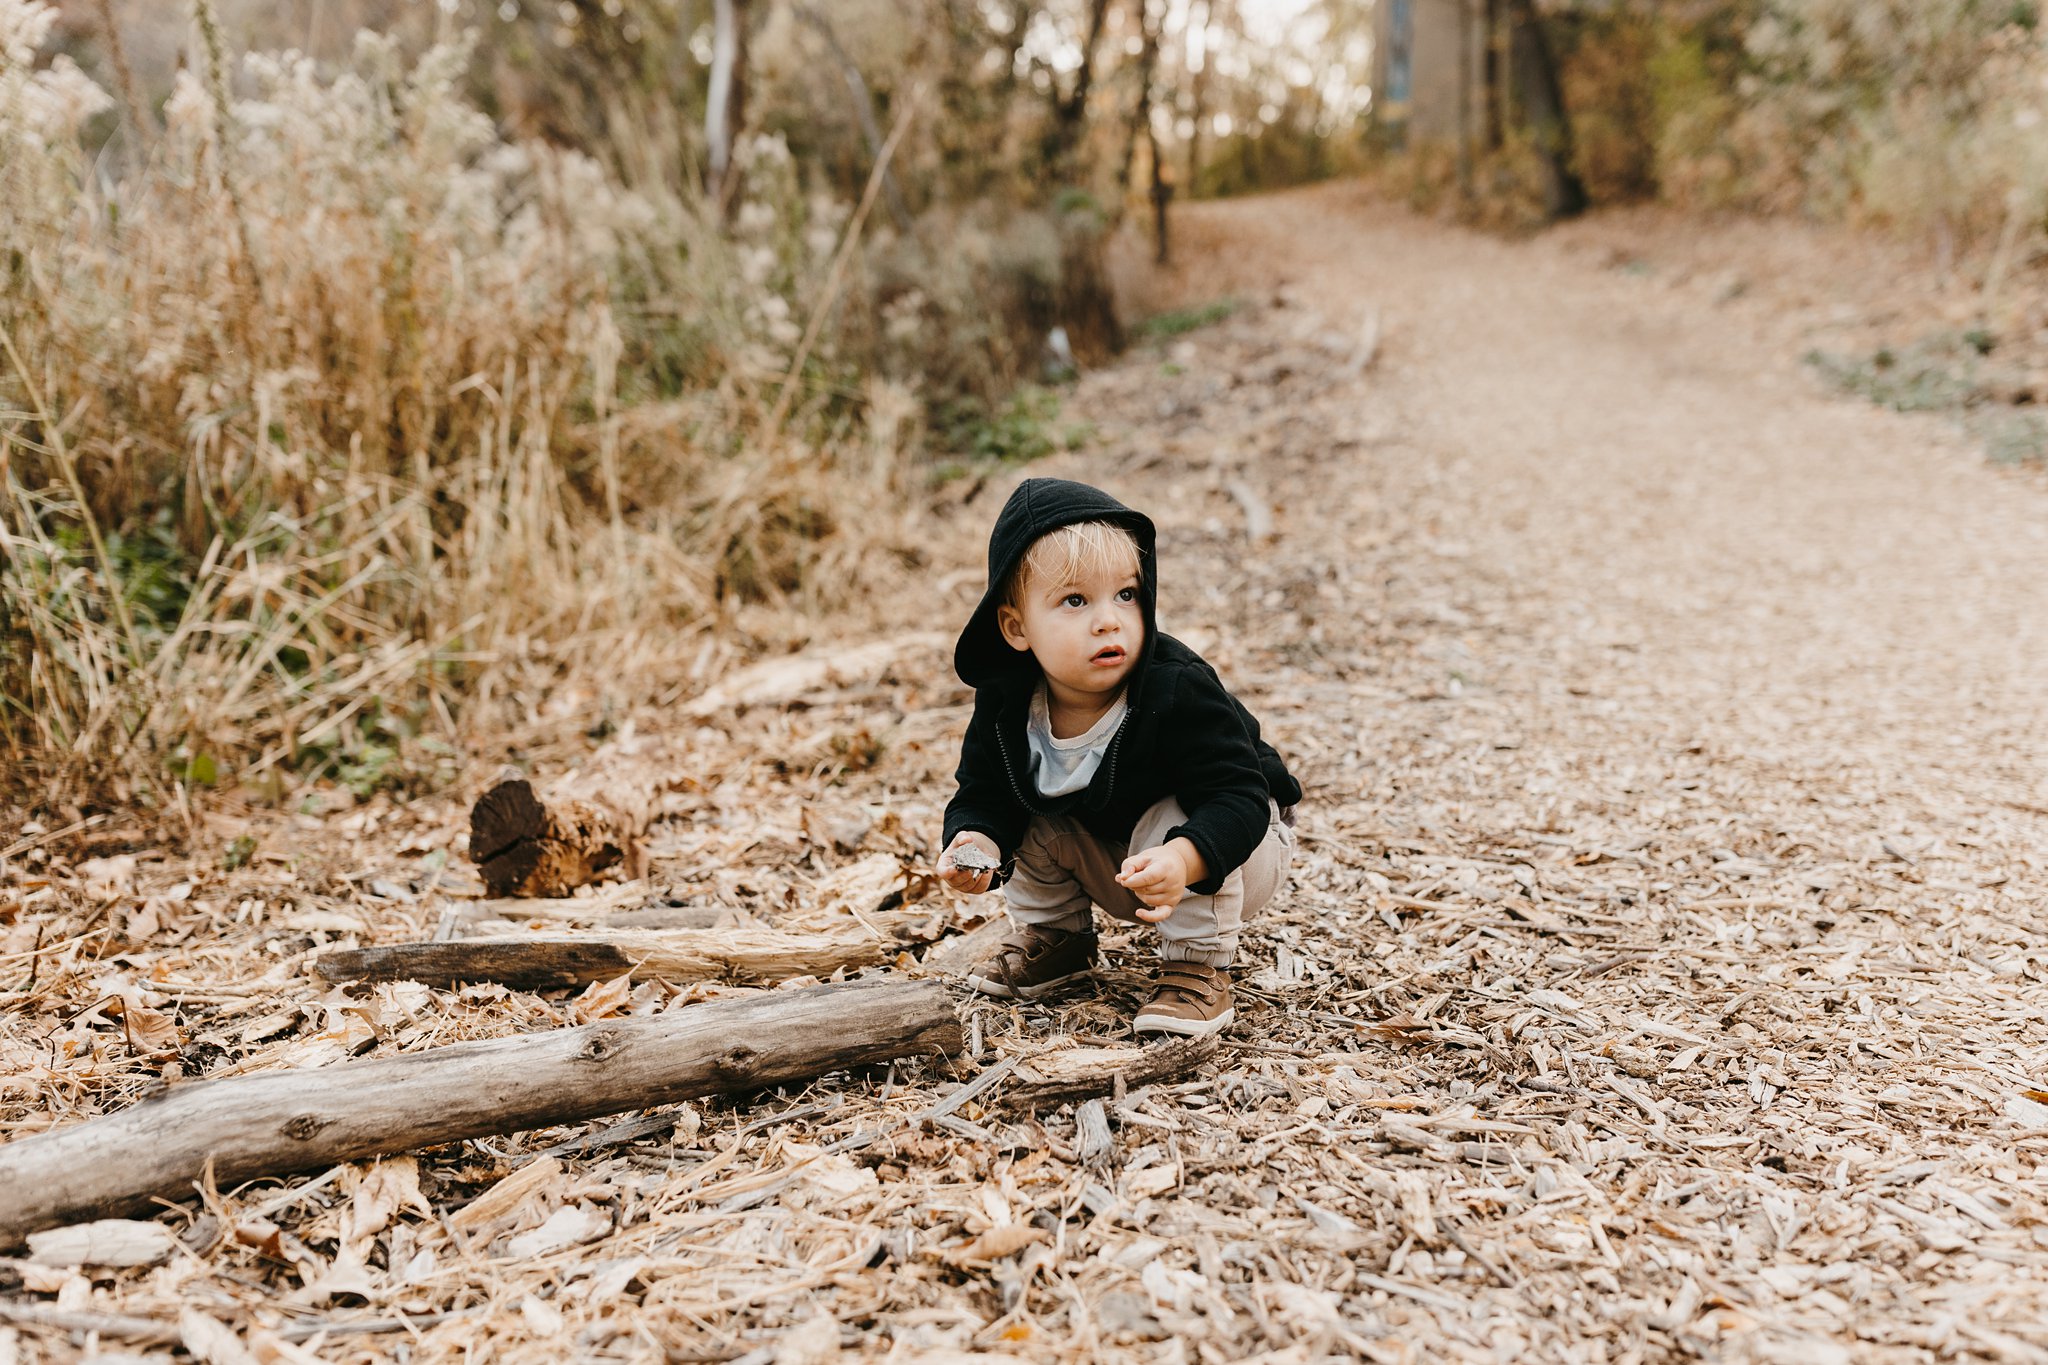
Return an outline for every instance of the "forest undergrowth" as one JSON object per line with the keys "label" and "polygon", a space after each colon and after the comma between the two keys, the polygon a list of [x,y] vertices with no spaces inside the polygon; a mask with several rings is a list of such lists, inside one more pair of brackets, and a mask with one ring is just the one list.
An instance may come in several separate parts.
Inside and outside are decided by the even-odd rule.
{"label": "forest undergrowth", "polygon": [[[926,433],[935,404],[972,416],[1036,363],[1036,334],[1016,320],[1054,295],[1075,250],[1085,266],[1091,208],[994,219],[974,208],[905,230],[874,211],[883,159],[851,198],[801,171],[779,133],[743,136],[735,147],[737,198],[721,205],[667,172],[620,170],[676,158],[675,148],[615,142],[608,159],[509,135],[470,98],[466,36],[414,51],[366,30],[340,68],[291,53],[235,53],[204,3],[196,48],[160,107],[95,83],[67,56],[38,60],[57,11],[31,0],[0,0],[0,146],[8,239],[0,270],[0,744],[15,792],[59,813],[138,802],[169,815],[217,786],[276,801],[312,778],[364,793],[445,781],[467,736],[506,733],[551,717],[589,726],[725,656],[799,647],[826,617],[854,626],[928,563]],[[897,109],[892,139],[940,116],[915,96]],[[120,129],[95,155],[81,129]]]}

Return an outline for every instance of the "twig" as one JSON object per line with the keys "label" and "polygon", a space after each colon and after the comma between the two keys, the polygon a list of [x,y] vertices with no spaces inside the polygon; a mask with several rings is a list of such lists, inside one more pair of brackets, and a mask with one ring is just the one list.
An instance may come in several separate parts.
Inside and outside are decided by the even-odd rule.
{"label": "twig", "polygon": [[530,1154],[533,1158],[583,1155],[661,1135],[674,1128],[679,1116],[673,1109],[658,1113],[645,1115],[606,1128],[598,1132],[562,1142]]}
{"label": "twig", "polygon": [[1273,520],[1271,511],[1263,497],[1243,479],[1230,479],[1225,482],[1224,488],[1239,505],[1244,515],[1246,539],[1256,546],[1273,534]]}
{"label": "twig", "polygon": [[923,86],[911,92],[880,151],[861,198],[828,273],[826,283],[784,380],[764,432],[764,451],[771,450],[777,442],[792,402],[799,378],[839,291],[846,269],[896,149],[922,102]]}
{"label": "twig", "polygon": [[298,1341],[321,1335],[364,1334],[380,1334],[414,1330],[473,1315],[476,1310],[457,1310],[408,1316],[401,1314],[395,1318],[342,1321],[324,1319],[295,1323],[278,1331],[278,1335],[290,1341]]}
{"label": "twig", "polygon": [[921,1122],[934,1121],[954,1112],[966,1103],[989,1090],[1017,1068],[1020,1059],[1012,1057],[986,1070],[919,1116]]}
{"label": "twig", "polygon": [[149,1344],[176,1345],[182,1341],[181,1333],[174,1325],[143,1317],[63,1309],[35,1303],[0,1300],[0,1318],[25,1325],[46,1327],[86,1334],[96,1334]]}
{"label": "twig", "polygon": [[135,75],[127,57],[125,45],[113,14],[111,0],[96,0],[96,13],[110,60],[122,98],[122,121],[135,145],[135,154],[139,157],[144,154],[142,133],[145,123],[154,131],[154,121],[140,94]]}
{"label": "twig", "polygon": [[37,421],[76,501],[80,519],[90,539],[129,652],[132,667],[140,671],[143,655],[119,571],[108,550],[102,531],[92,511],[61,426],[52,415],[8,328],[0,323],[0,346],[4,346]]}
{"label": "twig", "polygon": [[1520,1289],[1520,1283],[1509,1276],[1471,1244],[1456,1227],[1445,1221],[1438,1226],[1452,1242],[1472,1261],[1486,1271],[1502,1286],[1511,1290]]}
{"label": "twig", "polygon": [[104,822],[108,817],[104,814],[94,814],[53,831],[24,837],[0,850],[0,862],[4,862],[31,850]]}

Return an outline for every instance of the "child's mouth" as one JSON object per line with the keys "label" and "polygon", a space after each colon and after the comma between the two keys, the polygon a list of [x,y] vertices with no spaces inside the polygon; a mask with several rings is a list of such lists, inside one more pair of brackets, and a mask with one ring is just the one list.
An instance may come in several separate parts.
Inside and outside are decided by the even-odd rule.
{"label": "child's mouth", "polygon": [[1097,652],[1090,661],[1100,665],[1108,665],[1121,662],[1124,657],[1124,650],[1120,647],[1109,647]]}

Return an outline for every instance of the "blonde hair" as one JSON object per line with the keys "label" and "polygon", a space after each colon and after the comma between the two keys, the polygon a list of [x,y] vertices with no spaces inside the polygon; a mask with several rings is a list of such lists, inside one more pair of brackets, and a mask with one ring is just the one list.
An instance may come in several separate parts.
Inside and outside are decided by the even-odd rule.
{"label": "blonde hair", "polygon": [[1143,557],[1138,539],[1127,528],[1107,521],[1085,521],[1058,527],[1035,540],[1009,576],[1004,595],[1005,604],[1016,606],[1030,582],[1069,583],[1078,579],[1121,572],[1140,573]]}

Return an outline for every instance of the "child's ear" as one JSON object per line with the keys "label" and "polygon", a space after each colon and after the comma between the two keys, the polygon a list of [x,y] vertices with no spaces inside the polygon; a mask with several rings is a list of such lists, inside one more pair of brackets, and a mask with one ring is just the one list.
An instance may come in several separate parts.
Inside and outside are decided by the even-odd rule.
{"label": "child's ear", "polygon": [[1028,653],[1030,646],[1020,611],[1008,604],[999,606],[997,620],[1003,639],[1015,650]]}

